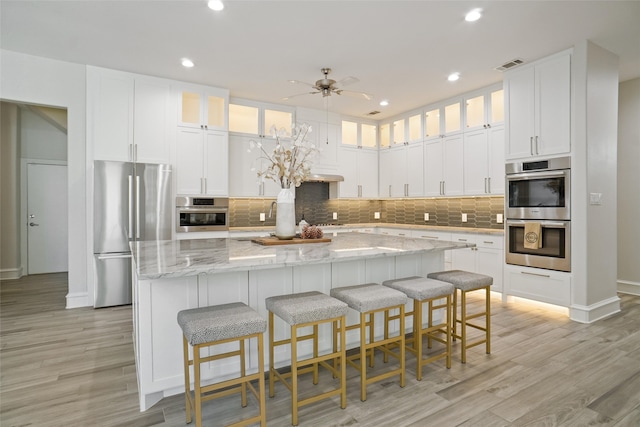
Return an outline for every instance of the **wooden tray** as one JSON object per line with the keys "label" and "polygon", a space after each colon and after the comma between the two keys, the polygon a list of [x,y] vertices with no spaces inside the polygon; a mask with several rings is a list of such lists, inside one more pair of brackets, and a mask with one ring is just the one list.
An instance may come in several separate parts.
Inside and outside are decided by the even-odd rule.
{"label": "wooden tray", "polygon": [[288,240],[282,240],[272,236],[272,237],[257,238],[250,240],[253,242],[258,244],[267,246],[276,245],[289,245],[296,244],[319,243],[324,243],[331,242],[331,238],[309,239],[303,239],[296,237],[292,239]]}

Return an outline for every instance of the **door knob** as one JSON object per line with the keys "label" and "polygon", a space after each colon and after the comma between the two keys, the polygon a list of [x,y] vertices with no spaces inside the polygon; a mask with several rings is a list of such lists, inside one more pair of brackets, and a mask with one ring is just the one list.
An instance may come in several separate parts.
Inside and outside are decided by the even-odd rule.
{"label": "door knob", "polygon": [[32,227],[37,226],[39,226],[39,224],[32,222],[31,222],[28,224]]}

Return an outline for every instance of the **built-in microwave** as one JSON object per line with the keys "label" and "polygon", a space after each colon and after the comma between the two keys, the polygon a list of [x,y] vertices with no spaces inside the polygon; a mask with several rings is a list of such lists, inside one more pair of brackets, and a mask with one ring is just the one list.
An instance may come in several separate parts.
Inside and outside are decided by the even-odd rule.
{"label": "built-in microwave", "polygon": [[229,229],[229,202],[227,198],[218,198],[190,196],[178,196],[176,199],[176,232],[225,231]]}
{"label": "built-in microwave", "polygon": [[527,162],[510,163],[506,165],[506,201],[505,213],[507,218],[522,219],[570,220],[571,190],[571,166],[570,157],[557,158]]}
{"label": "built-in microwave", "polygon": [[[507,264],[540,268],[567,272],[571,271],[571,221],[549,221],[507,220],[505,229],[506,245],[505,255]],[[533,248],[526,244],[528,239],[525,230],[525,224],[534,222],[540,224],[540,242],[539,247]]]}

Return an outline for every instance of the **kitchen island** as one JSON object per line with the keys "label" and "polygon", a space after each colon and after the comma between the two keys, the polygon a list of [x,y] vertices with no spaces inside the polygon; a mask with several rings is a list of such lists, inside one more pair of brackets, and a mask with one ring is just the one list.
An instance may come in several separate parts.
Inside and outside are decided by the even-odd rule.
{"label": "kitchen island", "polygon": [[[361,233],[345,233],[330,237],[332,242],[299,244],[276,246],[263,246],[252,242],[250,238],[231,238],[141,242],[132,243],[134,340],[140,404],[141,411],[148,409],[164,397],[183,392],[182,339],[176,316],[180,310],[234,302],[244,302],[267,318],[264,300],[271,296],[310,291],[318,291],[329,294],[331,288],[382,281],[394,278],[417,275],[425,276],[430,272],[442,270],[444,265],[444,251],[475,246],[465,243]],[[226,360],[202,369],[203,380],[220,380],[236,376],[239,371],[239,362]],[[276,340],[288,338],[290,329],[282,320],[276,319]],[[286,366],[290,364],[288,351],[281,349],[274,354],[276,366]],[[255,343],[250,343],[248,371],[257,371],[257,358]],[[331,347],[330,330],[321,330],[320,352]],[[347,345],[352,348],[360,343],[356,330],[347,335]],[[310,341],[299,345],[299,355],[304,356],[312,352]],[[348,313],[348,324],[356,323],[359,317],[354,313]],[[233,344],[225,344],[218,351],[228,351],[238,348]],[[376,335],[382,334],[382,322],[377,320]],[[264,362],[268,365],[268,353]]]}

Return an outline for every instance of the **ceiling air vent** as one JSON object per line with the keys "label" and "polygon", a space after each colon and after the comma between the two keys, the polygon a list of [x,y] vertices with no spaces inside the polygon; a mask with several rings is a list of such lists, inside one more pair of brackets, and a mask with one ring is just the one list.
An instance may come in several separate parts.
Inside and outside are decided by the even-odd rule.
{"label": "ceiling air vent", "polygon": [[376,110],[372,111],[366,114],[371,116],[374,115],[378,114],[381,112],[379,111]]}
{"label": "ceiling air vent", "polygon": [[496,70],[501,71],[506,71],[510,69],[519,65],[523,64],[525,62],[521,59],[517,58],[510,61],[500,66],[495,68]]}

